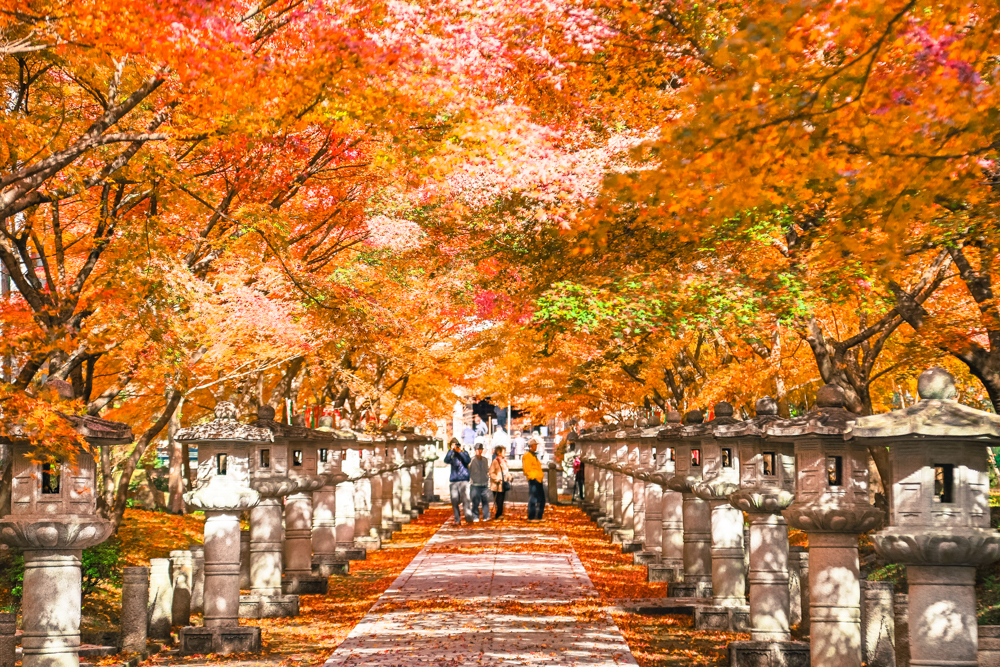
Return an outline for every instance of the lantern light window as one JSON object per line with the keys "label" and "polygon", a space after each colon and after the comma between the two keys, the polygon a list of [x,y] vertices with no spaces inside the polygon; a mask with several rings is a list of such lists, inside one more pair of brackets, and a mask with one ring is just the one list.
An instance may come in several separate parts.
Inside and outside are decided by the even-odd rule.
{"label": "lantern light window", "polygon": [[827,456],[827,475],[829,487],[839,487],[843,485],[843,460],[842,456]]}

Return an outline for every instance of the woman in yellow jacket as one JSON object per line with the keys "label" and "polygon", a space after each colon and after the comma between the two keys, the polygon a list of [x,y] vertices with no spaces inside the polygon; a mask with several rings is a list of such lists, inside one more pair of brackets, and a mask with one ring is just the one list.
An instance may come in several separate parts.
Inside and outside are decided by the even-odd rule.
{"label": "woman in yellow jacket", "polygon": [[543,482],[543,469],[537,454],[537,449],[541,439],[534,435],[528,443],[528,450],[524,455],[522,459],[523,470],[529,486],[528,515],[528,521],[542,520],[545,506],[546,498]]}

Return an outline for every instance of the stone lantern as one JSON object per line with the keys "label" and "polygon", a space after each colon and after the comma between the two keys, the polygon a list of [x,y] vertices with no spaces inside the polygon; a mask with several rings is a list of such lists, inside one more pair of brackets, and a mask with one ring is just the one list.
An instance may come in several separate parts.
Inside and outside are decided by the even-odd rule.
{"label": "stone lantern", "polygon": [[[314,493],[314,511],[312,537],[313,545],[313,571],[326,578],[335,572],[346,573],[349,568],[349,554],[341,548],[342,540],[347,539],[347,547],[353,547],[353,485],[342,470],[347,448],[354,444],[357,435],[345,428],[333,429],[333,416],[322,416],[317,431],[329,434],[332,438],[331,447],[324,453],[321,448],[318,463],[318,472],[328,480],[323,487]],[[349,532],[347,521],[348,509],[350,513]],[[342,497],[348,499],[340,503]]]}
{"label": "stone lantern", "polygon": [[611,443],[604,424],[595,427],[592,437],[595,450],[596,481],[595,486],[595,513],[597,525],[601,527],[612,521],[613,511],[613,481],[612,473],[609,467],[611,462]]}
{"label": "stone lantern", "polygon": [[858,418],[851,432],[855,441],[873,448],[888,447],[892,473],[891,526],[873,535],[876,551],[887,561],[906,564],[909,589],[909,635],[911,665],[976,665],[978,637],[975,590],[975,567],[1000,560],[1000,533],[990,528],[988,448],[1000,444],[1000,417],[957,403],[954,379],[945,369],[933,368],[924,372],[918,380],[919,401],[910,407],[880,415]]}
{"label": "stone lantern", "polygon": [[691,485],[692,491],[700,498],[709,502],[711,507],[712,571],[713,607],[696,610],[696,626],[700,629],[714,629],[745,630],[748,623],[749,609],[746,605],[745,590],[743,513],[729,504],[729,495],[739,488],[739,450],[728,441],[716,439],[715,432],[721,427],[740,423],[733,416],[733,406],[727,402],[719,402],[714,407],[715,418],[709,422],[686,427],[680,432],[683,438],[701,446],[704,463],[701,481]]}
{"label": "stone lantern", "polygon": [[641,517],[637,530],[636,540],[639,544],[639,550],[633,553],[633,564],[646,564],[658,562],[661,549],[662,521],[661,509],[662,491],[651,477],[657,470],[655,449],[660,426],[656,418],[646,421],[641,431],[639,450],[639,463],[635,472],[636,486],[634,493],[637,512]]}
{"label": "stone lantern", "polygon": [[215,419],[207,423],[178,430],[174,437],[178,441],[198,445],[197,487],[183,497],[189,508],[204,511],[206,518],[204,530],[205,573],[204,588],[204,627],[185,627],[180,630],[181,654],[191,654],[259,652],[261,648],[260,628],[238,625],[240,601],[240,514],[260,503],[260,494],[250,487],[250,459],[259,445],[273,442],[270,430],[239,423],[236,418],[236,407],[230,402],[219,402],[215,409]]}
{"label": "stone lantern", "polygon": [[292,466],[305,470],[306,449],[289,447],[289,438],[274,435],[269,423],[273,422],[273,410],[264,405],[258,413],[258,424],[272,433],[272,442],[254,444],[250,459],[250,486],[260,494],[260,502],[250,510],[250,559],[251,595],[241,597],[240,618],[271,618],[290,617],[298,615],[299,600],[297,595],[285,595],[282,588],[284,527],[284,498],[298,492],[300,479],[308,485],[314,480],[307,481],[303,475],[293,477]]}
{"label": "stone lantern", "polygon": [[591,433],[586,430],[581,430],[578,439],[578,445],[581,449],[581,461],[584,466],[584,492],[582,508],[591,518],[595,520],[596,474],[595,466],[597,459],[595,455],[595,448]]}
{"label": "stone lantern", "polygon": [[825,385],[817,391],[816,409],[800,417],[772,422],[765,427],[766,439],[775,444],[794,443],[796,481],[795,500],[783,513],[789,525],[806,532],[809,540],[810,640],[811,663],[813,667],[861,667],[860,598],[859,560],[857,546],[857,536],[876,527],[882,522],[882,512],[868,503],[869,479],[867,447],[844,438],[857,416],[844,409],[845,401],[843,390],[834,385]]}
{"label": "stone lantern", "polygon": [[[296,490],[286,498],[284,507],[285,523],[284,555],[282,583],[283,592],[291,594],[326,594],[328,585],[328,578],[312,575],[312,549],[313,493],[325,486],[326,478],[319,474],[319,459],[321,455],[328,457],[334,438],[329,434],[302,426],[281,423],[274,420],[275,409],[268,405],[258,407],[258,419],[252,425],[270,430],[274,438],[275,450],[282,450],[287,457],[287,475],[296,485]],[[256,454],[257,458],[256,465],[261,469],[270,468],[271,450],[265,445],[260,445]]]}
{"label": "stone lantern", "polygon": [[676,474],[676,442],[674,436],[682,426],[682,417],[677,411],[670,411],[665,416],[665,425],[657,433],[657,453],[656,470],[650,474],[651,487],[655,487],[659,490],[660,512],[660,543],[658,563],[647,565],[647,579],[652,582],[683,582],[684,533],[683,514],[683,493],[672,490],[669,483]]}
{"label": "stone lantern", "polygon": [[[673,582],[668,585],[668,595],[672,597],[710,597],[712,593],[711,510],[709,502],[694,494],[692,488],[701,481],[705,462],[701,434],[696,434],[690,438],[684,437],[684,428],[665,430],[658,437],[675,450],[675,475],[666,483],[671,490],[683,494],[683,582]],[[684,415],[688,426],[702,424],[704,417],[700,411],[694,410]]]}
{"label": "stone lantern", "polygon": [[789,549],[787,524],[781,513],[794,501],[795,470],[794,447],[790,442],[775,442],[764,437],[767,425],[779,420],[777,402],[766,396],[755,403],[756,418],[717,428],[715,436],[721,442],[730,442],[739,451],[740,471],[739,489],[730,494],[730,504],[750,516],[749,597],[751,641],[730,643],[730,655],[736,655],[734,664],[741,664],[762,653],[770,657],[771,665],[787,664],[787,654],[808,654],[808,644],[791,641],[790,628]]}
{"label": "stone lantern", "polygon": [[[32,460],[34,448],[25,435],[13,427],[11,440],[5,440],[12,448],[11,514],[0,519],[0,542],[22,550],[24,558],[22,623],[24,632],[22,639],[23,665],[27,667],[76,667],[79,663],[81,604],[81,559],[83,549],[104,542],[112,532],[112,525],[97,515],[95,494],[96,478],[94,455],[86,449],[78,448],[74,461],[37,463]],[[134,438],[128,425],[92,417],[60,414],[89,445],[100,447],[131,443]]]}
{"label": "stone lantern", "polygon": [[[381,546],[381,539],[377,529],[381,522],[381,486],[378,481],[378,472],[376,468],[376,460],[378,445],[371,433],[357,431],[356,435],[360,454],[360,470],[355,486],[355,506],[356,510],[355,533],[355,546],[369,550],[378,550]],[[377,489],[378,495],[374,494]]]}

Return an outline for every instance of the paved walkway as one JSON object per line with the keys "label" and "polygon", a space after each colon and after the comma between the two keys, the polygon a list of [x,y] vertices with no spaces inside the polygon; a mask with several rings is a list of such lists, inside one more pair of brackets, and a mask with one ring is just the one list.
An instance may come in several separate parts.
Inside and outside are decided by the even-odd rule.
{"label": "paved walkway", "polygon": [[[449,521],[425,546],[326,663],[325,667],[355,667],[363,665],[403,666],[522,665],[552,667],[565,665],[604,667],[636,664],[621,634],[601,604],[597,593],[566,536],[555,527],[517,521],[485,524],[486,528],[457,528]],[[523,515],[525,509],[516,505],[508,509],[514,515]]]}

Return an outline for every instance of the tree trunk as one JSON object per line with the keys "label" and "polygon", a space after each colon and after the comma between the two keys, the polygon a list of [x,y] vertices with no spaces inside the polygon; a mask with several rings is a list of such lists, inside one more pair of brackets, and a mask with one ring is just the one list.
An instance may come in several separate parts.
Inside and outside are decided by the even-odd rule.
{"label": "tree trunk", "polygon": [[168,391],[166,405],[155,423],[150,426],[137,440],[130,455],[123,464],[121,474],[116,484],[106,474],[104,482],[104,492],[98,500],[98,511],[104,518],[112,523],[116,532],[121,523],[126,506],[129,484],[141,458],[150,444],[168,424],[182,398],[182,392],[178,389],[172,389]]}
{"label": "tree trunk", "polygon": [[168,485],[169,491],[168,508],[171,513],[182,514],[186,511],[183,496],[185,491],[184,476],[185,459],[184,461],[185,448],[183,444],[174,439],[174,435],[180,428],[180,420],[182,411],[183,399],[170,419],[167,429],[169,452],[169,472]]}

